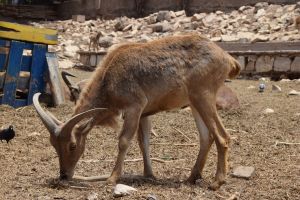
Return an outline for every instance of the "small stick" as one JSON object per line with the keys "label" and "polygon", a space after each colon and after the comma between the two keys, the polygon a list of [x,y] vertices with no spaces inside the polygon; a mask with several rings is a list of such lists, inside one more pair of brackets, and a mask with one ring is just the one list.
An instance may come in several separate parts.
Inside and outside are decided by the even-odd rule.
{"label": "small stick", "polygon": [[151,143],[151,145],[171,145],[171,143]]}
{"label": "small stick", "polygon": [[151,129],[150,133],[151,132],[155,137],[158,137],[158,135],[155,130],[154,132],[154,129]]}
{"label": "small stick", "polygon": [[108,174],[105,175],[95,176],[86,177],[82,176],[74,176],[73,179],[74,180],[87,181],[91,182],[98,181],[105,181],[111,176]]}
{"label": "small stick", "polygon": [[70,186],[70,188],[77,189],[84,190],[88,189],[88,187],[76,186]]}
{"label": "small stick", "polygon": [[282,142],[276,141],[274,146],[277,146],[278,144],[291,145],[300,145],[300,143],[294,143],[286,142]]}
{"label": "small stick", "polygon": [[190,171],[192,170],[190,168],[186,168],[176,167],[174,168],[177,169]]}
{"label": "small stick", "polygon": [[194,143],[191,143],[187,144],[172,144],[175,146],[197,146],[199,144]]}
{"label": "small stick", "polygon": [[189,141],[191,141],[191,140],[188,136],[178,129],[174,127],[172,127],[172,128],[181,134]]}

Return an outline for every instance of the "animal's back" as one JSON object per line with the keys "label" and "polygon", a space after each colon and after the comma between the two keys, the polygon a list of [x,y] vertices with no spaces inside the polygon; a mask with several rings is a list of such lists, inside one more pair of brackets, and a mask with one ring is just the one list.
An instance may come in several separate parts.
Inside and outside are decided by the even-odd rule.
{"label": "animal's back", "polygon": [[[104,62],[96,71],[85,93],[88,96],[96,98],[108,98],[104,101],[109,102],[109,106],[123,106],[126,104],[131,104],[134,99],[147,98],[150,104],[157,104],[156,102],[168,101],[170,105],[159,105],[161,110],[169,106],[172,107],[187,101],[187,93],[186,89],[191,82],[199,82],[200,85],[202,79],[215,71],[217,71],[225,77],[228,72],[228,59],[230,56],[215,44],[206,38],[196,34],[189,34],[191,35],[174,36],[156,40],[146,43],[139,43],[121,45],[109,53]],[[180,102],[172,102],[170,103],[171,99],[179,99]],[[97,92],[101,97],[96,97]],[[181,96],[186,97],[181,100]],[[106,105],[97,105],[100,106],[108,106]]]}

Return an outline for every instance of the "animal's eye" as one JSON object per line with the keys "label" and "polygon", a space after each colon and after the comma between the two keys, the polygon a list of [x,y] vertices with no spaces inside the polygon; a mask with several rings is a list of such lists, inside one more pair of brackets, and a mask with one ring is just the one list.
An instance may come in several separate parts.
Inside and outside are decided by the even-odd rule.
{"label": "animal's eye", "polygon": [[75,143],[71,143],[69,149],[70,147],[70,151],[74,151],[76,148],[76,144]]}

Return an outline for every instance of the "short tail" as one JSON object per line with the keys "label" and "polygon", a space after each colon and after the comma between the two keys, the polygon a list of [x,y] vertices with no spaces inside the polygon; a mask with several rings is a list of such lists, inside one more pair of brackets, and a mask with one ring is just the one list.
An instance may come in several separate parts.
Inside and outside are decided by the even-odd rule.
{"label": "short tail", "polygon": [[239,75],[239,74],[241,70],[241,66],[239,62],[235,59],[232,57],[231,58],[231,68],[228,75],[228,78],[232,79]]}

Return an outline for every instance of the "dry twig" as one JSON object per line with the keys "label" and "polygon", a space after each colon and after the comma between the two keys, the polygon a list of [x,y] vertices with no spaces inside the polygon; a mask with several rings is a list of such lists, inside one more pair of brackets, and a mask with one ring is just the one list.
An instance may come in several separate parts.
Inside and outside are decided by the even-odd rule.
{"label": "dry twig", "polygon": [[172,128],[181,134],[189,141],[191,141],[191,140],[188,136],[178,129],[174,127],[172,127]]}
{"label": "dry twig", "polygon": [[274,146],[276,147],[276,146],[280,144],[289,145],[300,145],[300,143],[297,143],[285,142],[276,141]]}

